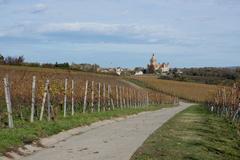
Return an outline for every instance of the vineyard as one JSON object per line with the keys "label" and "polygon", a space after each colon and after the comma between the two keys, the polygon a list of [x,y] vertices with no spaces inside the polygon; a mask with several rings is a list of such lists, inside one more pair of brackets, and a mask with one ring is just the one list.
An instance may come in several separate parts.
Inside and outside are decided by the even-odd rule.
{"label": "vineyard", "polygon": [[240,119],[240,86],[237,86],[237,84],[234,84],[234,86],[230,88],[219,88],[217,92],[208,103],[208,107],[209,106],[211,111],[216,113],[221,116],[224,116],[229,119],[233,121],[239,121]]}
{"label": "vineyard", "polygon": [[158,79],[153,76],[143,76],[139,77],[134,77],[128,80],[140,85],[144,86],[153,90],[156,90],[161,92],[187,100],[195,102],[206,103],[209,108],[212,112],[216,112],[219,115],[224,116],[233,121],[239,122],[240,118],[240,85],[234,84],[234,87],[228,87],[213,85],[200,84],[196,83],[187,82],[183,82],[168,80],[164,80]]}
{"label": "vineyard", "polygon": [[0,66],[0,77],[1,81],[0,90],[0,128],[8,127],[13,129],[15,120],[19,120],[32,122],[37,121],[55,121],[60,116],[66,117],[68,116],[72,116],[77,112],[79,113],[109,111],[109,110],[131,108],[137,108],[150,105],[151,104],[172,103],[176,103],[177,99],[172,96],[168,96],[155,91],[137,88],[123,81],[118,76],[102,75],[91,73],[69,71],[37,68]]}
{"label": "vineyard", "polygon": [[130,79],[132,81],[138,84],[146,87],[155,90],[182,98],[183,99],[196,102],[205,102],[209,100],[209,98],[215,94],[218,89],[218,86],[214,85],[210,85],[202,84],[187,82],[183,82],[168,80],[157,79],[157,77],[153,76],[142,76],[140,77],[134,77]]}

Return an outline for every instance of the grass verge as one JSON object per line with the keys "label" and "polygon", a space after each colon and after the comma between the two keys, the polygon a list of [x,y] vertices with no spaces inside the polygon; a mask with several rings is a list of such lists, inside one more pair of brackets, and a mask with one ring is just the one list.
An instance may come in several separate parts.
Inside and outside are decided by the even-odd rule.
{"label": "grass verge", "polygon": [[55,121],[41,121],[43,122],[38,121],[31,123],[24,121],[15,121],[15,127],[14,129],[10,129],[6,128],[0,129],[0,154],[12,149],[13,149],[24,144],[33,143],[31,142],[37,140],[42,137],[46,137],[51,135],[56,134],[62,131],[81,126],[88,125],[95,122],[102,120],[109,119],[117,117],[124,117],[124,116],[136,114],[145,111],[151,111],[161,109],[161,108],[172,107],[172,105],[151,105],[153,106],[139,108],[133,109],[135,108],[130,108],[122,110],[118,109],[114,110],[114,111],[87,113],[86,114],[78,113],[73,116],[69,116],[65,118],[61,117],[60,117]]}
{"label": "grass verge", "polygon": [[183,159],[196,160],[235,160],[240,159],[240,137],[235,126],[226,120],[211,113],[203,106],[199,105],[195,105],[183,111],[178,114],[173,118],[152,134],[145,142],[135,153],[130,160],[160,160],[158,159],[169,160],[177,159],[179,160]]}

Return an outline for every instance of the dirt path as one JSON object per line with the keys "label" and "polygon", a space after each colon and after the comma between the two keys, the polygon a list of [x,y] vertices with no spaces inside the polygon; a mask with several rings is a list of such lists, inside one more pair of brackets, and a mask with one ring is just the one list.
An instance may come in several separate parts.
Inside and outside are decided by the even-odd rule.
{"label": "dirt path", "polygon": [[65,140],[59,142],[55,144],[51,147],[37,152],[27,157],[22,158],[28,160],[40,160],[44,159],[55,160],[96,160],[128,160],[135,151],[145,140],[145,139],[165,122],[172,117],[177,113],[185,109],[191,105],[187,103],[180,103],[180,107],[169,108],[165,108],[157,111],[147,112],[133,116],[129,118],[116,121],[103,125],[93,127],[90,129],[75,135]]}

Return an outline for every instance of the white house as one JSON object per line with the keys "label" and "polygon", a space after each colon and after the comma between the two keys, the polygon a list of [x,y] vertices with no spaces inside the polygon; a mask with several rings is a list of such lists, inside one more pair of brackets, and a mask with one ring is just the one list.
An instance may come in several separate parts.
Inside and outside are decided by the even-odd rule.
{"label": "white house", "polygon": [[123,70],[122,68],[116,68],[115,73],[116,71],[116,74],[120,76]]}
{"label": "white house", "polygon": [[143,71],[139,71],[135,72],[135,74],[136,76],[143,75]]}

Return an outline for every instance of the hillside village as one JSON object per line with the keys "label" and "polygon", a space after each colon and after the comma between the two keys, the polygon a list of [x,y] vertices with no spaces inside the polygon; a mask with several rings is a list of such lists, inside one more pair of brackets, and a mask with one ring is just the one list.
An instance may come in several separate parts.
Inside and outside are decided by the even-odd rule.
{"label": "hillside village", "polygon": [[120,76],[121,75],[135,75],[152,74],[156,74],[154,73],[165,75],[170,72],[170,64],[168,63],[158,63],[155,54],[153,53],[152,57],[150,58],[150,62],[151,63],[147,64],[147,68],[141,67],[137,67],[133,69],[117,67],[118,68],[98,68],[98,72],[105,73],[115,73]]}
{"label": "hillside village", "polygon": [[14,56],[16,57],[8,56],[4,57],[0,52],[0,65],[8,65],[27,66],[32,67],[53,68],[57,68],[75,70],[87,72],[93,72],[109,74],[122,75],[135,75],[152,74],[156,74],[165,75],[169,73],[170,69],[170,64],[168,63],[158,63],[157,59],[154,53],[153,53],[149,64],[146,64],[146,68],[142,67],[128,68],[116,67],[108,68],[104,68],[96,64],[81,63],[81,64],[74,63],[70,64],[67,62],[61,63],[55,62],[57,63],[48,63],[30,62],[26,62],[24,56]]}

